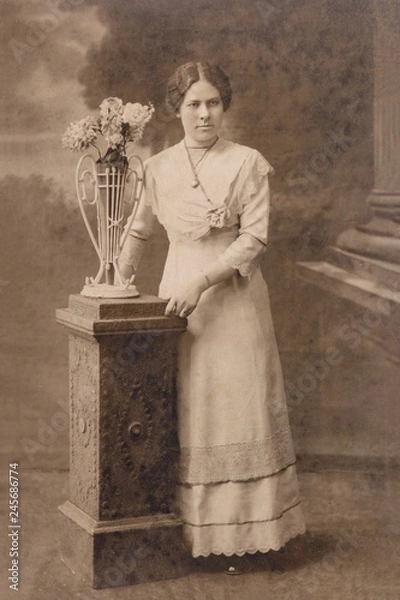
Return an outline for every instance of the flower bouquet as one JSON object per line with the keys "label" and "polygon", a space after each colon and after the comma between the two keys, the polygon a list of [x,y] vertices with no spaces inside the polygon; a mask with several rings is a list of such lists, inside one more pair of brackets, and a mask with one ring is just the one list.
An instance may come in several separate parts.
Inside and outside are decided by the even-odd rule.
{"label": "flower bouquet", "polygon": [[[146,126],[152,118],[154,108],[150,102],[147,107],[135,102],[124,104],[119,98],[111,97],[104,100],[100,105],[100,115],[98,119],[87,117],[69,125],[62,137],[62,147],[74,152],[83,152],[94,146],[98,154],[96,161],[90,154],[86,154],[79,160],[76,173],[76,184],[78,200],[84,222],[100,260],[100,268],[95,278],[86,278],[86,284],[81,293],[93,297],[130,297],[138,295],[132,279],[126,281],[122,276],[118,267],[118,258],[124,244],[143,189],[143,167],[141,159],[134,155],[127,156],[127,144],[141,140]],[[84,203],[96,206],[97,218],[97,237],[91,228]],[[132,211],[123,235],[124,204],[132,205]],[[106,151],[102,154],[97,142],[100,135],[106,143]],[[125,201],[125,188],[126,182],[132,183],[130,198]],[[87,195],[89,185],[92,189],[92,194]],[[105,274],[105,282],[100,282]]]}

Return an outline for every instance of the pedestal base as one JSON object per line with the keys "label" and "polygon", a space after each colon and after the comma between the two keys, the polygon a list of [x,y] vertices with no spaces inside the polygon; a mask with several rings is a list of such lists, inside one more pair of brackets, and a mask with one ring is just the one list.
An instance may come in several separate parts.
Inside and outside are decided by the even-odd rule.
{"label": "pedestal base", "polygon": [[61,558],[68,568],[93,588],[110,588],[175,578],[187,574],[182,559],[185,553],[182,543],[181,523],[172,515],[155,515],[147,517],[120,519],[116,521],[105,521],[99,522],[91,518],[68,500],[60,508]]}

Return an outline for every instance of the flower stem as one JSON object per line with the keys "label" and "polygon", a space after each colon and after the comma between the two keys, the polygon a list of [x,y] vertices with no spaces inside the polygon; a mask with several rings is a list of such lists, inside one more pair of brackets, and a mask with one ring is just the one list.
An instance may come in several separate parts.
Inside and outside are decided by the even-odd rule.
{"label": "flower stem", "polygon": [[102,157],[101,158],[101,153],[98,147],[92,142],[89,144],[92,145],[95,149],[96,147],[96,149],[98,153],[100,161]]}

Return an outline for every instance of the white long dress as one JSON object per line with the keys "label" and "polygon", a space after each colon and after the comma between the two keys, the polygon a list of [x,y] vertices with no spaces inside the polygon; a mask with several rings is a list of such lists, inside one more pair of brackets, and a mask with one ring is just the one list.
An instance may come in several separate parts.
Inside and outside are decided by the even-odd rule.
{"label": "white long dress", "polygon": [[211,554],[240,555],[277,549],[305,529],[298,491],[294,452],[288,419],[282,374],[270,310],[268,289],[260,271],[259,260],[266,249],[269,209],[268,173],[274,170],[258,151],[220,138],[206,157],[199,176],[210,203],[201,189],[191,187],[193,176],[183,141],[146,161],[145,200],[166,230],[170,244],[159,292],[160,297],[168,299],[177,287],[192,280],[201,271],[206,271],[220,256],[237,270],[237,275],[208,289],[202,296],[196,310],[189,316],[187,329],[180,340],[178,374],[178,428],[181,453],[178,507],[184,526],[184,534],[194,557]]}

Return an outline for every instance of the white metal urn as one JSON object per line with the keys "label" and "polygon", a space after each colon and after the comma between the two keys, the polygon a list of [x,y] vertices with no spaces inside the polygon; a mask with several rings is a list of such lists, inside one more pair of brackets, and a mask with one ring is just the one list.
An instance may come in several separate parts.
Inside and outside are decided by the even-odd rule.
{"label": "white metal urn", "polygon": [[[118,265],[118,260],[127,237],[136,212],[143,188],[144,171],[141,159],[136,154],[116,162],[96,161],[90,154],[86,154],[79,160],[76,171],[76,188],[79,205],[84,222],[99,259],[99,269],[95,277],[87,277],[81,295],[97,298],[130,298],[138,296],[139,292],[134,284],[134,275],[129,279],[125,279],[122,275]],[[90,216],[90,206],[95,208]],[[96,225],[92,227],[91,222],[95,221]]]}

